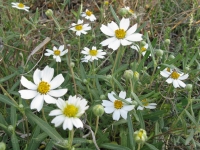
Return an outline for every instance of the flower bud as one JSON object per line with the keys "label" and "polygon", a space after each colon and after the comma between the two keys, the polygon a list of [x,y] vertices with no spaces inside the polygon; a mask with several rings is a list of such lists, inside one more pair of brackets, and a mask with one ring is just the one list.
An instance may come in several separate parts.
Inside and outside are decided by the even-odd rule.
{"label": "flower bud", "polygon": [[125,70],[124,74],[124,78],[128,80],[133,78],[133,71],[131,70]]}
{"label": "flower bud", "polygon": [[169,45],[171,41],[169,40],[171,39],[165,39],[164,43],[168,45]]}
{"label": "flower bud", "polygon": [[136,71],[135,70],[133,75],[135,80],[139,80],[139,73]]}
{"label": "flower bud", "polygon": [[53,11],[50,9],[49,9],[45,12],[46,16],[48,16],[50,19],[53,15]]}
{"label": "flower bud", "polygon": [[89,84],[88,83],[87,79],[83,79],[83,83],[85,84]]}
{"label": "flower bud", "polygon": [[193,85],[191,84],[186,84],[185,90],[186,89],[188,91],[192,91]]}
{"label": "flower bud", "polygon": [[102,105],[98,104],[99,105],[95,105],[93,108],[93,113],[97,116],[102,116],[104,113],[104,107]]}
{"label": "flower bud", "polygon": [[104,5],[107,6],[109,5],[109,1],[104,1]]}
{"label": "flower bud", "polygon": [[106,98],[106,96],[104,95],[100,95],[100,99],[103,100],[107,99]]}
{"label": "flower bud", "polygon": [[190,69],[187,65],[185,68],[186,71],[190,71]]}
{"label": "flower bud", "polygon": [[169,57],[169,60],[173,60],[175,58],[174,55],[171,54]]}
{"label": "flower bud", "polygon": [[138,143],[144,143],[147,139],[147,135],[145,130],[141,129],[139,131],[135,131],[133,135],[134,136],[134,140]]}
{"label": "flower bud", "polygon": [[75,65],[74,62],[70,62],[70,67],[73,68],[74,68]]}
{"label": "flower bud", "polygon": [[157,51],[156,49],[156,54],[158,57],[162,57],[163,55],[163,50],[159,49]]}
{"label": "flower bud", "polygon": [[6,150],[6,144],[4,142],[0,142],[0,150]]}
{"label": "flower bud", "polygon": [[132,101],[132,105],[133,105],[137,106],[138,104],[138,102],[134,100]]}
{"label": "flower bud", "polygon": [[122,17],[127,15],[129,13],[127,9],[125,8],[121,8],[119,12],[119,13]]}
{"label": "flower bud", "polygon": [[108,75],[107,74],[106,79],[110,81],[111,79],[112,81],[112,75]]}
{"label": "flower bud", "polygon": [[145,41],[141,41],[141,47],[145,46],[147,43]]}
{"label": "flower bud", "polygon": [[13,132],[14,132],[14,127],[11,125],[8,126],[8,131]]}

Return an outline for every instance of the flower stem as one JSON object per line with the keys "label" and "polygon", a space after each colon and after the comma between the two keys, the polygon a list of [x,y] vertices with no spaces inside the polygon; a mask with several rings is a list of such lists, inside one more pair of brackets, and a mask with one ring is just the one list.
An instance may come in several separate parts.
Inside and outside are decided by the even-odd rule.
{"label": "flower stem", "polygon": [[44,108],[42,108],[42,115],[45,122],[47,122],[44,112]]}
{"label": "flower stem", "polygon": [[97,116],[96,121],[95,134],[95,136],[98,130],[99,118],[99,116]]}
{"label": "flower stem", "polygon": [[141,147],[140,143],[138,143],[138,147],[137,150],[140,150],[140,146]]}
{"label": "flower stem", "polygon": [[74,130],[72,129],[73,130],[69,130],[69,139],[68,137],[69,141],[69,150],[71,150],[73,141],[74,134]]}

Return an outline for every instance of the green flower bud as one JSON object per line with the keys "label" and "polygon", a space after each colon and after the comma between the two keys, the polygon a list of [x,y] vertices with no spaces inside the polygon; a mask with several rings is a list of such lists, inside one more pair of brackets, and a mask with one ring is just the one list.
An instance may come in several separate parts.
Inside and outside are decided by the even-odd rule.
{"label": "green flower bud", "polygon": [[141,41],[141,47],[145,46],[147,43],[145,41]]}
{"label": "green flower bud", "polygon": [[163,55],[163,50],[159,49],[157,51],[156,49],[156,54],[158,57],[162,57]]}
{"label": "green flower bud", "polygon": [[137,106],[138,104],[138,102],[134,100],[132,101],[132,105],[133,105]]}
{"label": "green flower bud", "polygon": [[193,85],[191,84],[186,84],[185,90],[186,89],[188,91],[192,91]]}
{"label": "green flower bud", "polygon": [[169,45],[171,41],[169,40],[171,39],[165,39],[164,43],[168,45]]}
{"label": "green flower bud", "polygon": [[0,150],[6,150],[6,144],[4,142],[0,142]]}
{"label": "green flower bud", "polygon": [[187,65],[185,68],[186,71],[190,71],[190,69]]}
{"label": "green flower bud", "polygon": [[104,107],[102,105],[98,104],[99,105],[95,105],[93,108],[93,113],[97,116],[102,116],[104,113]]}
{"label": "green flower bud", "polygon": [[73,68],[74,68],[75,65],[74,62],[70,62],[70,67]]}
{"label": "green flower bud", "polygon": [[108,75],[107,74],[106,79],[110,81],[111,79],[112,81],[112,75]]}
{"label": "green flower bud", "polygon": [[125,79],[127,79],[128,80],[133,78],[133,71],[131,70],[125,70],[124,75],[123,75]]}
{"label": "green flower bud", "polygon": [[169,57],[169,60],[173,60],[175,57],[175,56],[171,54]]}
{"label": "green flower bud", "polygon": [[123,16],[127,16],[125,15],[129,14],[128,10],[125,8],[121,8],[119,12],[120,15]]}
{"label": "green flower bud", "polygon": [[19,104],[19,108],[22,109],[25,107],[21,104]]}
{"label": "green flower bud", "polygon": [[83,83],[85,84],[89,84],[88,83],[87,79],[83,79]]}
{"label": "green flower bud", "polygon": [[49,9],[45,12],[46,16],[47,16],[51,18],[53,15],[53,11],[50,9]]}
{"label": "green flower bud", "polygon": [[136,71],[135,70],[133,75],[135,80],[139,80],[139,73]]}
{"label": "green flower bud", "polygon": [[100,99],[103,100],[107,99],[106,98],[106,96],[104,95],[100,95]]}
{"label": "green flower bud", "polygon": [[10,132],[14,132],[14,128],[11,124],[10,126],[9,124],[8,129]]}
{"label": "green flower bud", "polygon": [[133,135],[134,136],[134,140],[138,143],[144,143],[147,139],[147,135],[145,130],[141,129],[139,131],[135,131]]}

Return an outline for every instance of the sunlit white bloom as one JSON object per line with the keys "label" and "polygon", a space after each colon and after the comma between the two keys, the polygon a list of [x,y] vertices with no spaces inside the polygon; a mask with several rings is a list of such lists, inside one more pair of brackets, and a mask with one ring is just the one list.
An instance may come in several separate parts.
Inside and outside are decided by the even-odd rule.
{"label": "sunlit white bloom", "polygon": [[14,2],[10,3],[12,4],[12,7],[19,9],[24,10],[28,12],[30,7],[26,6],[22,3]]}
{"label": "sunlit white bloom", "polygon": [[33,75],[33,79],[34,83],[33,83],[25,78],[24,76],[21,77],[21,81],[20,79],[22,85],[28,89],[26,90],[20,90],[19,92],[22,98],[25,99],[33,99],[30,106],[31,109],[37,109],[37,111],[40,111],[42,109],[44,101],[49,104],[55,104],[57,100],[53,97],[60,97],[64,95],[67,91],[67,89],[58,89],[56,90],[64,81],[62,74],[57,75],[54,79],[53,77],[54,73],[54,69],[47,66],[42,70],[42,71],[38,69],[37,68]]}
{"label": "sunlit white bloom", "polygon": [[80,97],[73,96],[69,96],[69,97],[68,101],[65,101],[60,98],[57,100],[56,104],[59,109],[52,110],[49,115],[50,116],[57,116],[50,122],[52,123],[57,127],[63,124],[63,129],[65,130],[67,129],[72,130],[74,125],[77,128],[83,128],[83,124],[81,120],[79,119],[85,112],[88,108],[90,106],[85,106],[87,105],[87,101],[85,99],[81,99]]}
{"label": "sunlit white bloom", "polygon": [[86,47],[83,48],[85,49],[80,52],[83,54],[85,54],[85,56],[82,60],[82,62],[87,62],[89,61],[94,62],[92,61],[97,60],[100,59],[98,58],[103,59],[105,54],[107,53],[102,51],[104,50],[99,49],[101,50],[96,50],[98,49],[94,46],[93,45],[92,49],[90,49]]}
{"label": "sunlit white bloom", "polygon": [[172,83],[175,88],[182,87],[184,88],[186,85],[184,82],[181,81],[184,80],[188,78],[189,76],[188,74],[180,73],[179,73],[175,70],[174,70],[167,68],[162,71],[160,71],[160,73],[163,77],[167,78],[166,82],[169,84],[170,84]]}
{"label": "sunlit white bloom", "polygon": [[143,106],[138,106],[137,110],[143,110],[144,108],[151,109],[155,109],[157,104],[155,103],[150,103],[145,99],[143,100],[142,101]]}
{"label": "sunlit white bloom", "polygon": [[[113,113],[112,118],[113,116],[113,120],[119,120],[120,116],[122,116],[122,118],[127,119],[127,115],[128,111],[129,111],[133,110],[135,106],[130,104],[128,104],[114,97],[114,95],[117,95],[113,92],[109,93],[108,92],[108,96],[109,100],[103,100],[103,101],[102,105],[106,108],[104,108],[105,112],[109,114]],[[132,102],[131,99],[132,98],[126,98],[126,93],[125,91],[121,91],[119,94],[119,96],[120,98],[125,100],[130,103]]]}
{"label": "sunlit white bloom", "polygon": [[134,42],[137,41],[141,41],[142,39],[142,34],[139,33],[135,33],[137,28],[137,24],[128,29],[128,28],[130,25],[130,20],[128,19],[122,18],[122,20],[120,22],[119,26],[114,22],[113,21],[106,26],[104,25],[101,26],[101,30],[105,35],[110,36],[109,38],[105,40],[100,43],[103,46],[107,46],[108,44],[108,48],[110,48],[114,50],[117,50],[121,44],[122,45],[125,46],[130,45]]}
{"label": "sunlit white bloom", "polygon": [[72,22],[72,26],[74,27],[70,28],[70,30],[75,31],[77,36],[80,36],[82,34],[87,34],[87,32],[85,31],[91,30],[91,26],[88,25],[90,24],[83,24],[83,20],[78,20],[77,24],[73,23]]}
{"label": "sunlit white bloom", "polygon": [[96,18],[92,12],[90,10],[86,9],[86,11],[81,14],[81,16],[86,18],[87,19],[91,21],[95,21],[96,19]]}
{"label": "sunlit white bloom", "polygon": [[[136,44],[131,46],[132,49],[136,50],[144,56],[145,55],[148,48],[148,44],[146,43],[145,45],[140,47],[140,46]],[[151,54],[150,53],[150,55],[151,55]]]}
{"label": "sunlit white bloom", "polygon": [[54,46],[53,49],[54,50],[46,49],[47,52],[43,55],[48,56],[53,55],[53,58],[56,59],[56,62],[61,62],[61,58],[60,57],[64,55],[68,52],[68,49],[64,50],[64,45],[62,45],[58,48]]}

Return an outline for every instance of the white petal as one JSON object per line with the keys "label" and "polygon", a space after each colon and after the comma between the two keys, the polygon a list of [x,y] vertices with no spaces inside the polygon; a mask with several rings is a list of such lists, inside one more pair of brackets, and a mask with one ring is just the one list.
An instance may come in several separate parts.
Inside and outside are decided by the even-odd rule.
{"label": "white petal", "polygon": [[104,25],[102,25],[100,29],[104,34],[110,36],[114,36],[116,34],[112,31],[114,30],[112,30],[108,27]]}
{"label": "white petal", "polygon": [[112,32],[115,33],[115,30],[119,29],[118,25],[114,22],[113,21],[110,23],[108,23],[108,28],[109,26],[110,30],[114,31]]}
{"label": "white petal", "polygon": [[65,108],[66,104],[66,103],[63,99],[59,98],[58,99],[56,103],[56,104],[58,107],[59,108],[62,110]]}
{"label": "white petal", "polygon": [[109,93],[108,94],[109,101],[110,99],[113,103],[116,99],[113,95],[114,94],[115,96],[115,93],[113,92]]}
{"label": "white petal", "polygon": [[53,89],[57,88],[58,87],[64,82],[64,78],[62,74],[60,74],[56,76],[50,83],[50,88]]}
{"label": "white petal", "polygon": [[60,55],[61,56],[65,55],[68,51],[68,49],[67,49],[63,51],[62,51]]}
{"label": "white petal", "polygon": [[56,56],[56,62],[61,62],[61,58],[58,56]]}
{"label": "white petal", "polygon": [[135,106],[133,105],[125,105],[125,107],[124,105],[122,109],[127,110],[125,111],[130,111],[134,109]]}
{"label": "white petal", "polygon": [[60,51],[63,51],[64,49],[64,45],[61,45],[59,48]]}
{"label": "white petal", "polygon": [[123,46],[131,45],[133,43],[131,42],[130,42],[125,39],[121,39],[120,41]]}
{"label": "white petal", "polygon": [[61,115],[57,116],[50,122],[55,124],[55,127],[57,127],[61,125],[64,121],[65,120],[65,116],[64,115]]}
{"label": "white petal", "polygon": [[21,98],[26,99],[31,99],[37,96],[38,94],[38,92],[37,91],[29,90],[19,90],[21,91],[17,91],[20,93],[21,97]]}
{"label": "white petal", "polygon": [[115,110],[113,114],[113,120],[117,120],[118,121],[120,117],[120,111],[119,110]]}
{"label": "white petal", "polygon": [[36,69],[33,75],[33,79],[35,84],[38,85],[41,81],[41,70],[37,69]]}
{"label": "white petal", "polygon": [[54,97],[60,97],[67,93],[67,89],[60,89],[56,90],[52,90],[48,92],[48,94]]}
{"label": "white petal", "polygon": [[108,48],[112,48],[113,50],[117,50],[119,48],[120,44],[120,40],[116,39],[116,40],[109,44],[108,47]]}
{"label": "white petal", "polygon": [[20,82],[21,80],[21,84],[25,87],[31,90],[36,90],[37,88],[37,86],[30,81],[28,80],[23,76],[22,75]]}
{"label": "white petal", "polygon": [[173,80],[173,85],[175,88],[179,87],[178,81],[177,80]]}
{"label": "white petal", "polygon": [[57,100],[49,95],[47,94],[48,95],[44,95],[44,99],[46,103],[51,104],[56,104],[56,102]]}
{"label": "white petal", "polygon": [[169,77],[171,73],[167,71],[163,70],[164,71],[160,71],[160,73],[163,77],[168,78]]}
{"label": "white petal", "polygon": [[126,92],[125,91],[121,91],[119,94],[119,97],[123,99],[125,99],[126,95]]}
{"label": "white petal", "polygon": [[128,29],[126,33],[127,36],[131,35],[135,32],[137,28],[137,24],[135,24],[135,25]]}
{"label": "white petal", "polygon": [[182,87],[184,88],[186,85],[185,83],[180,80],[177,80],[178,84]]}
{"label": "white petal", "polygon": [[138,51],[140,50],[140,47],[137,45],[132,45],[131,48]]}
{"label": "white petal", "polygon": [[165,81],[169,84],[171,84],[174,80],[175,79],[169,78]]}
{"label": "white petal", "polygon": [[63,128],[65,131],[68,127],[69,130],[71,130],[73,129],[73,125],[71,119],[66,117],[63,124]]}
{"label": "white petal", "polygon": [[42,109],[44,101],[43,96],[44,95],[40,95],[38,94],[32,101],[30,107],[32,109],[37,109],[38,112]]}
{"label": "white petal", "polygon": [[54,109],[56,110],[52,110],[49,114],[49,116],[55,116],[63,114],[63,112],[59,109]]}
{"label": "white petal", "polygon": [[42,71],[41,78],[42,76],[42,81],[45,81],[49,83],[53,77],[54,71],[54,69],[49,67],[50,66],[46,66]]}
{"label": "white petal", "polygon": [[121,22],[120,20],[120,26],[119,24],[120,29],[124,29],[126,31],[128,28],[130,24],[130,20],[128,19],[122,18]]}
{"label": "white petal", "polygon": [[150,106],[145,106],[145,108],[151,109],[155,109],[156,107],[157,106],[153,106],[149,105]]}
{"label": "white petal", "polygon": [[125,121],[127,118],[127,114],[128,112],[122,109],[120,109],[120,113],[123,119],[124,117]]}
{"label": "white petal", "polygon": [[189,75],[187,74],[181,76],[177,79],[183,80],[187,79]]}
{"label": "white petal", "polygon": [[145,107],[139,106],[138,106],[137,110],[143,110],[144,108]]}
{"label": "white petal", "polygon": [[104,108],[105,112],[109,114],[115,111],[115,109],[112,105],[112,107],[106,107]]}
{"label": "white petal", "polygon": [[108,45],[116,40],[116,38],[114,37],[110,37],[112,38],[109,38],[105,40],[100,43],[103,47],[104,46]]}
{"label": "white petal", "polygon": [[73,124],[76,128],[83,128],[83,124],[81,120],[78,118],[71,118],[71,120]]}
{"label": "white petal", "polygon": [[142,38],[142,34],[138,33],[135,33],[126,37],[127,40],[135,42],[133,41],[139,41],[144,40]]}
{"label": "white petal", "polygon": [[115,105],[112,103],[114,102],[106,101],[108,100],[103,100],[103,101],[102,105],[107,107]]}

